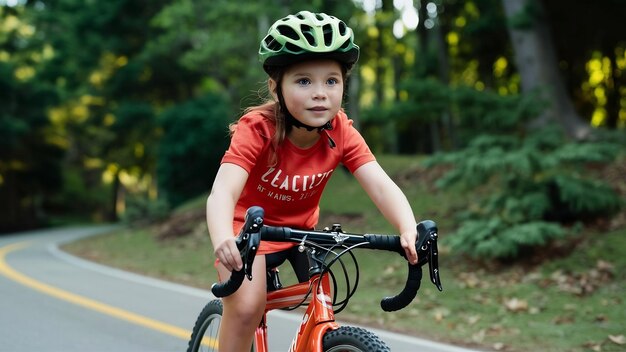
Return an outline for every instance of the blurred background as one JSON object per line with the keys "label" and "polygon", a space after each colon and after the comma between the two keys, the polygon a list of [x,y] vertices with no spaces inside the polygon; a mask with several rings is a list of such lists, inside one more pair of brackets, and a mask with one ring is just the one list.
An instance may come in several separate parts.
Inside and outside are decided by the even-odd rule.
{"label": "blurred background", "polygon": [[273,21],[302,9],[335,15],[353,27],[362,56],[350,79],[345,108],[377,155],[405,155],[424,161],[425,168],[440,170],[435,185],[452,189],[472,201],[459,218],[460,242],[478,231],[498,244],[476,246],[495,257],[515,254],[515,242],[541,243],[560,236],[572,223],[614,221],[624,202],[626,168],[623,161],[626,141],[626,1],[506,0],[293,0],[167,0],[0,0],[0,232],[78,222],[116,221],[121,218],[159,218],[186,201],[208,192],[228,140],[227,125],[239,117],[243,108],[266,99],[259,92],[266,79],[257,58],[258,44]]}
{"label": "blurred background", "polygon": [[[380,286],[399,291],[404,281],[404,263],[396,256],[361,256],[363,283],[345,318],[443,341],[501,351],[621,351],[626,346],[624,296],[626,285],[626,25],[626,0],[236,0],[0,0],[0,234],[37,228],[117,222],[126,226],[113,234],[75,242],[63,249],[90,260],[206,289],[216,280],[203,207],[221,158],[229,143],[228,126],[249,106],[264,101],[265,74],[257,58],[259,42],[275,20],[304,9],[336,15],[353,28],[362,55],[350,78],[344,106],[383,166],[404,191],[419,219],[435,219],[441,231],[441,262],[445,295],[425,283],[414,307],[389,316],[377,309]],[[347,231],[393,232],[352,176],[337,170],[322,197],[320,226],[341,221]]]}

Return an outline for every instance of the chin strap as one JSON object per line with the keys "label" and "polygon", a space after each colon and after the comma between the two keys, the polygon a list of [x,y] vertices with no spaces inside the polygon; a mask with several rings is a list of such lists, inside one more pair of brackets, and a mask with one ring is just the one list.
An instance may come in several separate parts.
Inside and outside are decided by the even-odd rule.
{"label": "chin strap", "polygon": [[[330,129],[325,128],[323,131],[326,135],[328,139],[329,145],[331,149],[336,147],[336,143],[334,141],[331,137],[328,131],[328,130],[332,129],[332,125]],[[328,122],[327,125],[330,125],[330,122]]]}
{"label": "chin strap", "polygon": [[329,144],[330,148],[335,148],[336,144],[328,132],[328,131],[333,129],[331,121],[326,122],[323,126],[317,127],[311,126],[303,123],[291,115],[285,107],[283,110],[285,114],[285,120],[287,128],[304,128],[308,131],[312,131],[317,130],[321,135],[322,131],[328,139]]}
{"label": "chin strap", "polygon": [[304,128],[308,131],[312,131],[317,129],[320,134],[324,132],[327,136],[330,148],[335,148],[336,144],[327,131],[334,129],[333,128],[330,120],[322,126],[318,127],[311,126],[303,123],[295,118],[289,111],[284,103],[284,99],[283,96],[282,91],[279,86],[276,92],[278,96],[279,105],[280,109],[285,116],[285,122],[287,129],[295,127],[296,128]]}

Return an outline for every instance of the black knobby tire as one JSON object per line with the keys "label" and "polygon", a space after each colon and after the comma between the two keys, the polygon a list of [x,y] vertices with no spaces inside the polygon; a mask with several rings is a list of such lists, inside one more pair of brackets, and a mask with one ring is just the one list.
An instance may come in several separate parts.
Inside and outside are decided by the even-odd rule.
{"label": "black knobby tire", "polygon": [[337,329],[327,331],[323,338],[323,352],[390,352],[390,348],[376,335],[362,328],[347,326],[343,326]]}
{"label": "black knobby tire", "polygon": [[[187,352],[218,351],[217,345],[219,328],[223,311],[222,301],[216,298],[208,303],[201,312],[197,319],[192,332],[191,338],[189,342]],[[202,343],[204,339],[204,346]]]}

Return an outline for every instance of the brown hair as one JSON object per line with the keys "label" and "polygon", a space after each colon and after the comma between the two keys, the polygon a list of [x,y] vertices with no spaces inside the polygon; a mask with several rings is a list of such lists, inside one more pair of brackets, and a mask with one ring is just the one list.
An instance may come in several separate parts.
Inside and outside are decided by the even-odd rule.
{"label": "brown hair", "polygon": [[[269,160],[270,166],[276,165],[278,161],[277,152],[278,148],[283,142],[286,137],[288,131],[287,130],[285,115],[280,106],[280,102],[274,99],[272,93],[268,91],[267,94],[266,102],[259,105],[247,107],[244,111],[244,114],[255,112],[273,123],[275,127],[275,131],[272,137],[271,145],[273,152]],[[268,89],[270,79],[276,81],[276,87],[280,87],[282,83],[282,78],[286,67],[278,67],[270,72],[268,79],[268,83],[264,89]],[[234,133],[238,120],[229,125],[229,130],[231,135]]]}

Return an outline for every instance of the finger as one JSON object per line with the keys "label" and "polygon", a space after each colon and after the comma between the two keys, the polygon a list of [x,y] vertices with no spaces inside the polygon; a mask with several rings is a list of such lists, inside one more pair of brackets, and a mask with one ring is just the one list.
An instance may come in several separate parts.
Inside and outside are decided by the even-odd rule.
{"label": "finger", "polygon": [[233,269],[237,271],[241,270],[243,266],[242,260],[238,249],[233,241],[229,246],[230,260],[231,258],[230,263]]}
{"label": "finger", "polygon": [[415,249],[414,246],[409,245],[404,239],[401,239],[401,244],[404,249],[405,253],[407,259],[410,263],[415,264],[417,263],[417,254]]}
{"label": "finger", "polygon": [[234,259],[233,263],[233,267],[237,269],[234,270],[238,271],[242,269],[243,265],[243,263],[240,256],[239,255],[238,251],[236,255],[232,258]]}
{"label": "finger", "polygon": [[220,257],[221,258],[220,260],[223,265],[227,270],[232,272],[233,266],[230,264],[229,255],[225,253],[222,253]]}
{"label": "finger", "polygon": [[220,249],[216,254],[220,261],[224,266],[227,270],[232,272],[233,270],[236,266],[235,260],[231,252],[228,248],[223,248],[225,249]]}
{"label": "finger", "polygon": [[407,256],[408,256],[409,260],[412,264],[417,264],[418,262],[418,257],[416,251],[414,250],[409,249]]}
{"label": "finger", "polygon": [[231,271],[240,271],[242,266],[241,259],[238,252],[235,254],[229,251],[227,257],[229,269]]}
{"label": "finger", "polygon": [[417,263],[417,256],[416,252],[409,247],[410,248],[405,248],[405,254],[407,259],[410,263],[415,264]]}

